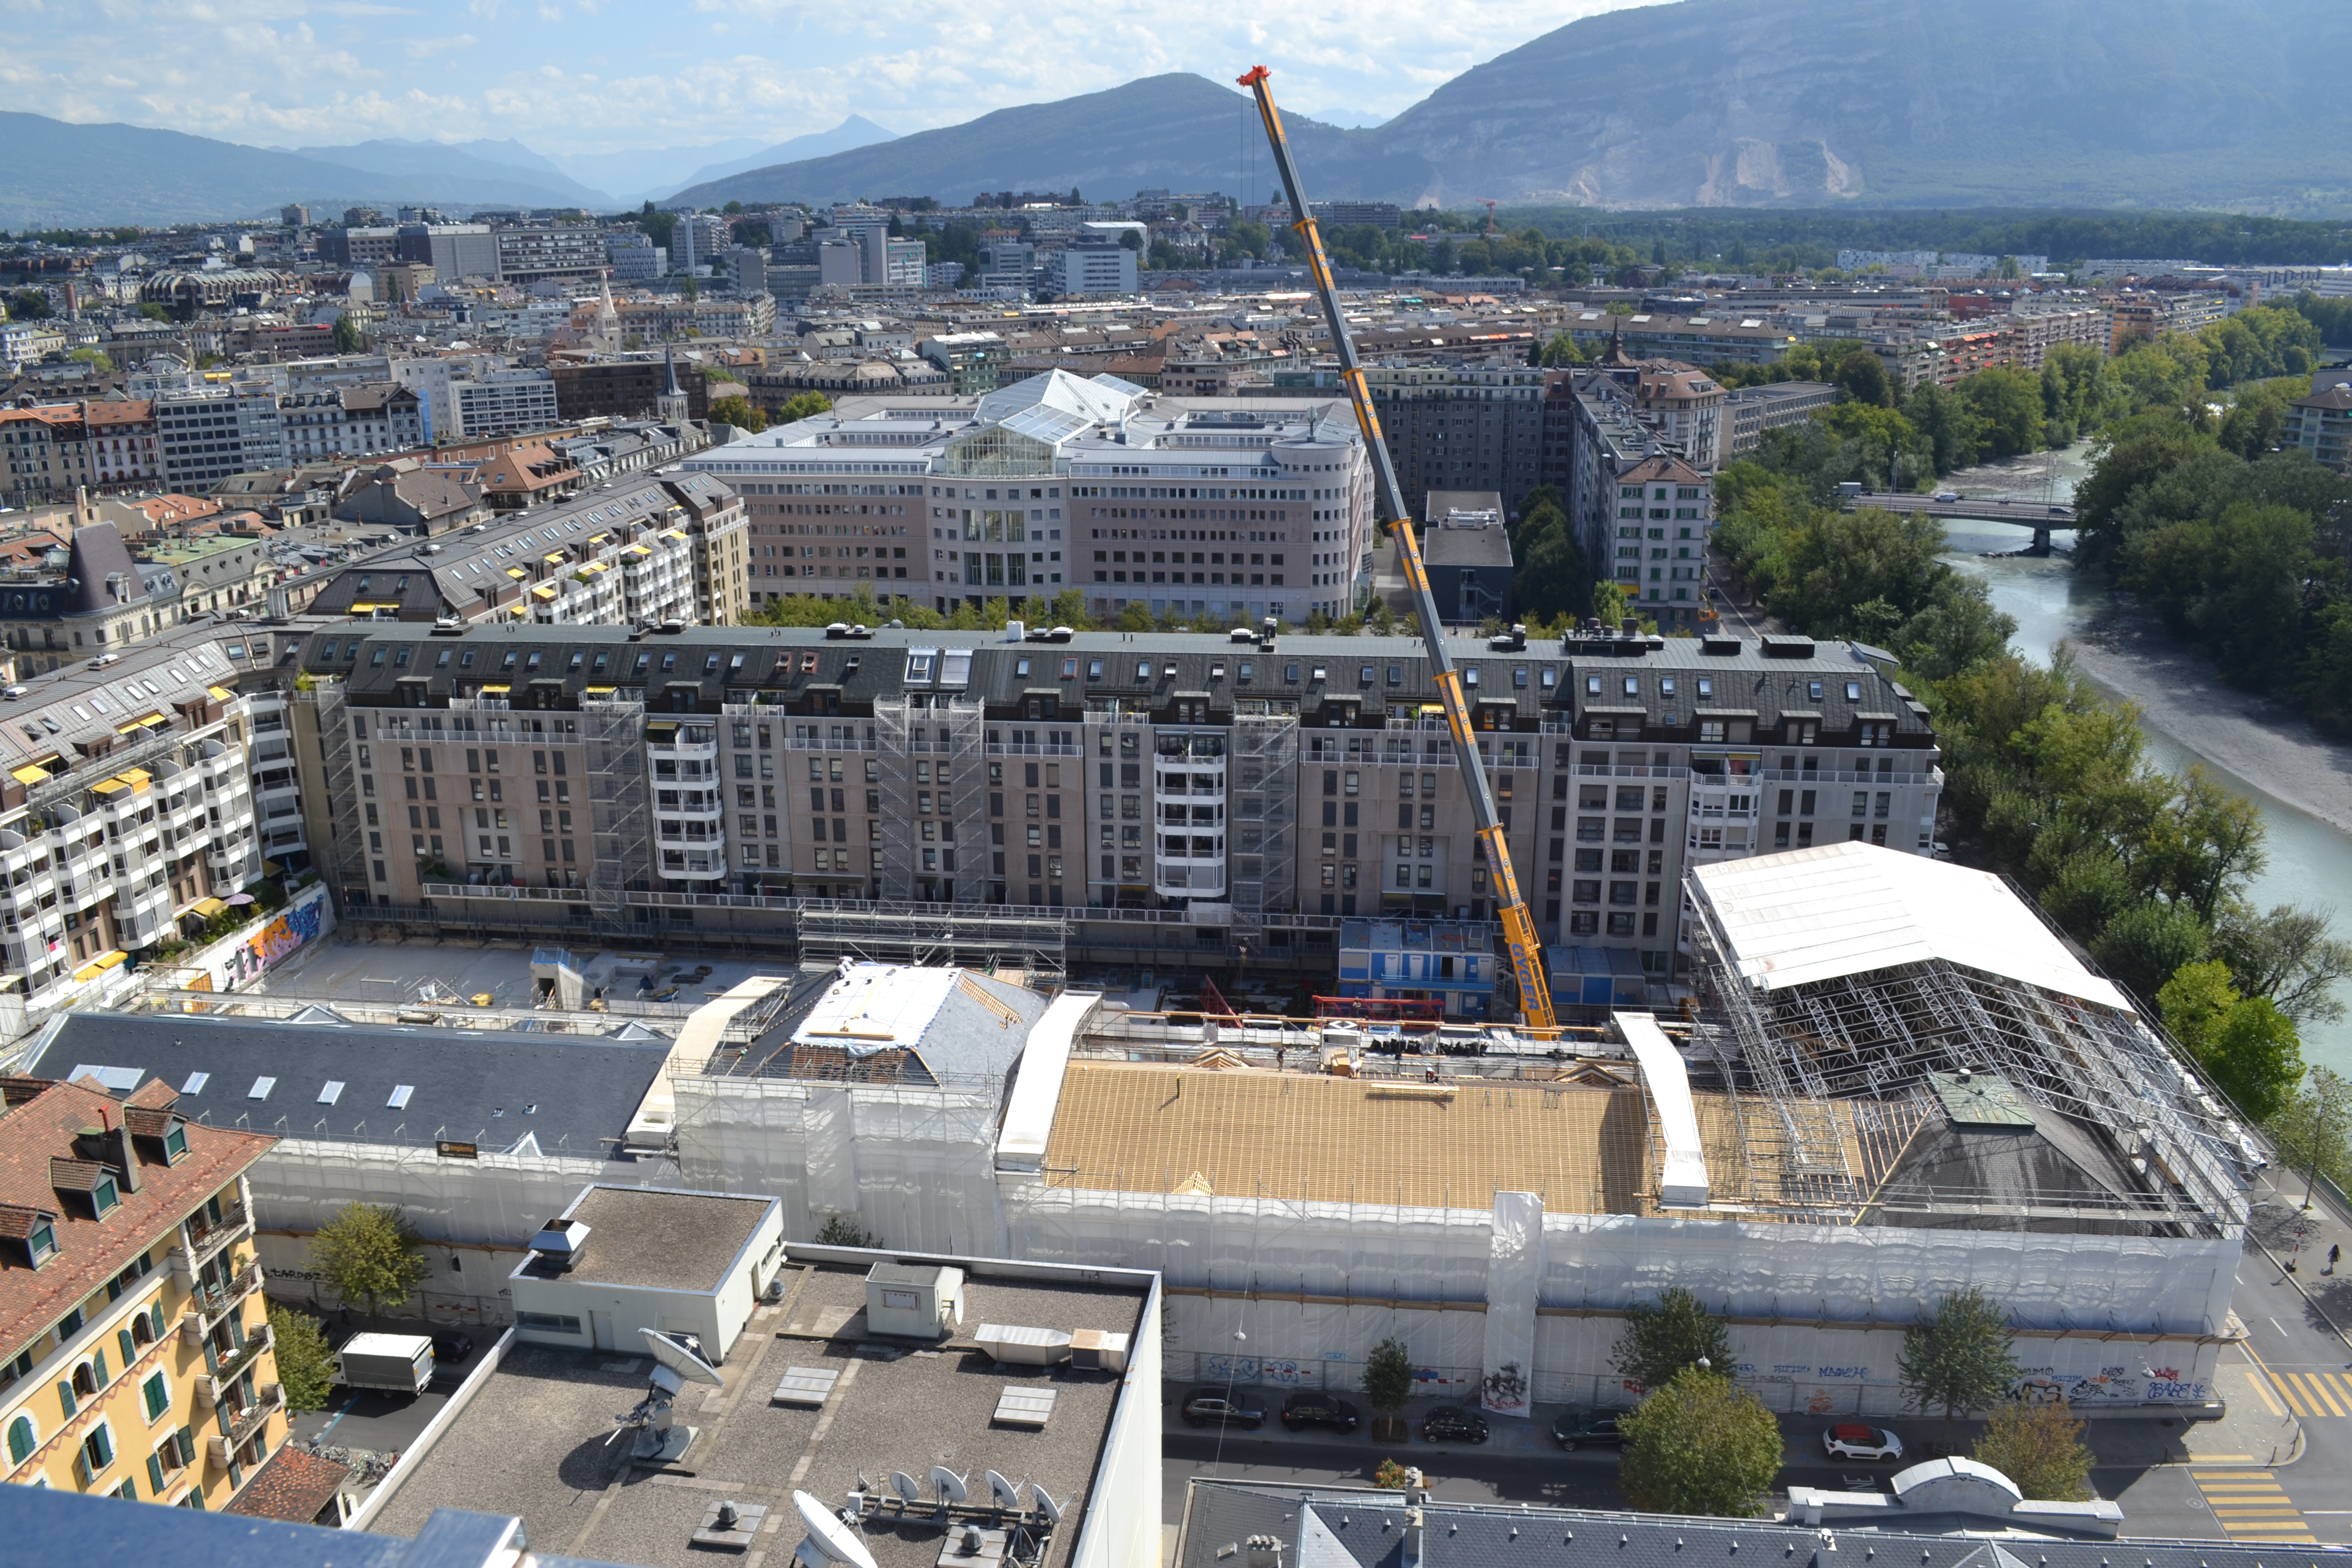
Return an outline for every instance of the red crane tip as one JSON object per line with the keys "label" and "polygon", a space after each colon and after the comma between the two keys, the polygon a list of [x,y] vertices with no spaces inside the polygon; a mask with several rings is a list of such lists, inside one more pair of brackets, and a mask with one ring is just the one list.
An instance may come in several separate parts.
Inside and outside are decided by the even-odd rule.
{"label": "red crane tip", "polygon": [[1264,80],[1271,74],[1268,68],[1259,64],[1236,79],[1238,84],[1246,87],[1253,87]]}

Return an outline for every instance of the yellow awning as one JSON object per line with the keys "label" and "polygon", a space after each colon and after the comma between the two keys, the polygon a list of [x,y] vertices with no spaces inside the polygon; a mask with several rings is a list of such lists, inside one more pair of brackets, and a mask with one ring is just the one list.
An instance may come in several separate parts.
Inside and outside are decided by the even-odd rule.
{"label": "yellow awning", "polygon": [[209,897],[198,901],[191,907],[191,912],[203,916],[208,917],[220,911],[227,907],[224,900],[216,897]]}
{"label": "yellow awning", "polygon": [[590,536],[588,542],[593,543],[601,543],[610,537],[608,533],[601,532]]}
{"label": "yellow awning", "polygon": [[585,695],[607,695],[612,693],[617,689],[613,686],[592,686],[585,688]]}
{"label": "yellow awning", "polygon": [[226,702],[234,700],[233,694],[225,689],[217,686],[212,686],[207,689],[209,694],[217,700]]}
{"label": "yellow awning", "polygon": [[94,961],[96,966],[101,971],[110,970],[125,963],[129,955],[124,950],[112,950]]}
{"label": "yellow awning", "polygon": [[650,547],[640,543],[630,546],[624,552],[625,554],[643,557],[649,556],[651,552]]}
{"label": "yellow awning", "polygon": [[86,983],[94,979],[106,971],[99,964],[93,962],[76,970],[71,976],[76,983]]}
{"label": "yellow awning", "polygon": [[122,777],[117,776],[103,781],[91,786],[93,793],[102,796],[110,796],[130,787],[128,781]]}
{"label": "yellow awning", "polygon": [[508,568],[507,574],[509,577],[520,579],[528,574],[522,568]]}
{"label": "yellow awning", "polygon": [[600,562],[593,562],[583,565],[580,570],[584,574],[593,574],[603,573],[611,569],[609,563]]}
{"label": "yellow awning", "polygon": [[553,563],[560,563],[567,558],[560,552],[550,552],[542,557],[543,561]]}
{"label": "yellow awning", "polygon": [[530,589],[531,595],[543,600],[551,600],[556,595],[556,590],[553,584],[541,584]]}
{"label": "yellow awning", "polygon": [[482,694],[500,694],[509,692],[511,689],[509,683],[484,684],[479,689]]}
{"label": "yellow awning", "polygon": [[131,786],[134,790],[145,790],[152,781],[151,776],[146,771],[140,769],[130,769],[121,775],[121,780]]}
{"label": "yellow awning", "polygon": [[46,781],[51,776],[46,769],[36,765],[30,765],[13,770],[12,775],[17,782],[29,785]]}
{"label": "yellow awning", "polygon": [[368,615],[373,613],[377,606],[372,603],[354,603],[351,607],[350,613],[353,615]]}
{"label": "yellow awning", "polygon": [[664,536],[684,541],[688,539],[688,535],[680,530],[672,529],[663,531]]}
{"label": "yellow awning", "polygon": [[518,616],[528,615],[530,606],[525,602],[518,602],[510,607],[510,613]]}

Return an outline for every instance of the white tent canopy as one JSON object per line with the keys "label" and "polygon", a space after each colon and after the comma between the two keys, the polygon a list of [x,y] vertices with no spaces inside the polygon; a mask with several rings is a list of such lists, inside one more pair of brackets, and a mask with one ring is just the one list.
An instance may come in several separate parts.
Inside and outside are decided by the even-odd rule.
{"label": "white tent canopy", "polygon": [[1988,873],[1855,841],[1701,866],[1693,873],[1696,890],[1727,945],[1726,958],[1742,978],[1768,991],[1937,959],[2127,1013],[2131,1005],[2115,985],[2089,972],[2000,879]]}

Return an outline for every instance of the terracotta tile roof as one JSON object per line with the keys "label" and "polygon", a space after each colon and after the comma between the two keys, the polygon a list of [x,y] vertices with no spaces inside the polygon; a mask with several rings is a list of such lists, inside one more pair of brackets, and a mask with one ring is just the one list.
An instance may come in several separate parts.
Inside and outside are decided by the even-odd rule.
{"label": "terracotta tile roof", "polygon": [[315,1519],[352,1474],[351,1467],[289,1446],[280,1448],[255,1475],[226,1511],[241,1515],[306,1523]]}
{"label": "terracotta tile roof", "polygon": [[77,1141],[83,1129],[122,1127],[122,1108],[108,1094],[81,1083],[37,1085],[37,1080],[11,1078],[0,1083],[8,1109],[0,1117],[0,1210],[54,1214],[58,1255],[37,1271],[16,1258],[0,1256],[0,1351],[12,1355],[122,1268],[125,1258],[165,1237],[187,1213],[248,1167],[278,1140],[272,1135],[185,1123],[188,1151],[175,1166],[164,1163],[159,1145],[134,1135],[131,1140],[139,1158],[138,1191],[122,1190],[119,1205],[102,1220],[91,1217],[79,1201],[59,1197],[60,1166],[79,1183],[82,1166],[95,1167]]}

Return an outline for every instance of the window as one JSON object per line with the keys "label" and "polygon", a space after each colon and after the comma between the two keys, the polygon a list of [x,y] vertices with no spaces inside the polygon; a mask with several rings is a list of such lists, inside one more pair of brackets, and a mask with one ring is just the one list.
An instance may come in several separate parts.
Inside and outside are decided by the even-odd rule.
{"label": "window", "polygon": [[101,1218],[119,1204],[119,1194],[115,1179],[110,1175],[100,1179],[93,1187],[91,1194],[94,1211]]}
{"label": "window", "polygon": [[1587,695],[1599,698],[1602,693],[1601,678],[1596,674],[1587,677],[1586,687]]}
{"label": "window", "polygon": [[167,1414],[171,1404],[168,1382],[164,1373],[159,1371],[150,1375],[141,1385],[147,1420],[152,1423]]}
{"label": "window", "polygon": [[518,1310],[515,1317],[518,1327],[543,1331],[577,1335],[582,1331],[580,1320],[574,1316]]}
{"label": "window", "polygon": [[37,1430],[29,1415],[20,1415],[9,1426],[7,1438],[10,1459],[13,1464],[21,1464],[31,1457],[37,1446]]}

